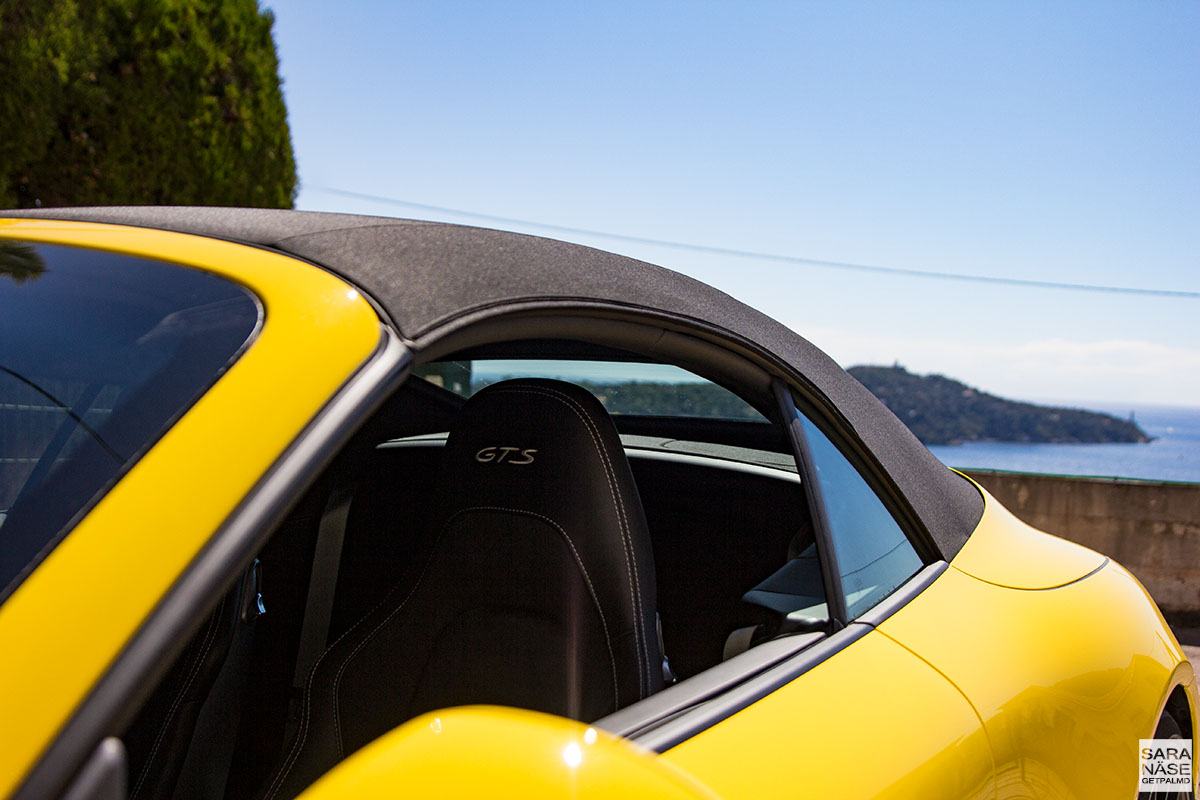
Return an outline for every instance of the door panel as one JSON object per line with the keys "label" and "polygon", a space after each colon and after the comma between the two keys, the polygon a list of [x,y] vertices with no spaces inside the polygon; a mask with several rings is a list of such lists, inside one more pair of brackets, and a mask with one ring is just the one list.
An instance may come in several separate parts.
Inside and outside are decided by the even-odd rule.
{"label": "door panel", "polygon": [[884,798],[981,798],[993,795],[993,763],[988,742],[975,712],[960,693],[930,666],[884,635],[874,631],[769,696],[663,754],[725,798],[843,797]]}

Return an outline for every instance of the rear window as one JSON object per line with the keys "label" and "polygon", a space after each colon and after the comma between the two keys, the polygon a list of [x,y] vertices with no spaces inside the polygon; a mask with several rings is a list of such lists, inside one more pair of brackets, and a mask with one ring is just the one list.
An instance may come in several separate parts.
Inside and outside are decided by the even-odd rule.
{"label": "rear window", "polygon": [[417,367],[414,374],[466,398],[490,384],[513,378],[553,378],[577,384],[595,395],[611,415],[685,417],[763,422],[765,417],[729,390],[673,365],[639,362],[557,359],[481,359],[433,362]]}
{"label": "rear window", "polygon": [[263,313],[257,299],[245,289],[217,276],[182,267],[133,257],[74,248],[0,241],[0,603],[4,600],[83,515],[236,358],[257,331]]}

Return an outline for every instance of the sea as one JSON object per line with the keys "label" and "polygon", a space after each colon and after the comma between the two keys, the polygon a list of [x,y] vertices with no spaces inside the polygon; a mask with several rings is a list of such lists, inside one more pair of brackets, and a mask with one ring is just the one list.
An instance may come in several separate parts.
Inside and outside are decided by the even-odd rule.
{"label": "sea", "polygon": [[933,446],[929,448],[943,463],[956,468],[997,470],[1043,474],[1200,483],[1200,407],[1138,405],[1134,406],[1091,406],[1087,410],[1101,411],[1125,418],[1132,413],[1135,421],[1154,441],[1140,444],[1028,444],[993,442],[972,442],[949,446]]}

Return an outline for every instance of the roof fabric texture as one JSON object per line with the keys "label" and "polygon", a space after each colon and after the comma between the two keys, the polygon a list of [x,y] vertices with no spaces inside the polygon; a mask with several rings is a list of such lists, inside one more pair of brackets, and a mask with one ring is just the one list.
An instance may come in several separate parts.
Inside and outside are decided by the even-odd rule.
{"label": "roof fabric texture", "polygon": [[823,397],[875,457],[912,506],[947,560],[959,551],[983,514],[983,500],[974,486],[942,465],[879,400],[821,351],[785,326],[703,283],[661,267],[587,247],[539,237],[459,225],[355,215],[261,209],[163,207],[110,207],[3,211],[0,216],[72,220],[121,224],[203,235],[268,247],[314,262],[354,283],[378,303],[405,338],[416,339],[470,313],[554,300],[613,304],[695,321],[773,355]]}

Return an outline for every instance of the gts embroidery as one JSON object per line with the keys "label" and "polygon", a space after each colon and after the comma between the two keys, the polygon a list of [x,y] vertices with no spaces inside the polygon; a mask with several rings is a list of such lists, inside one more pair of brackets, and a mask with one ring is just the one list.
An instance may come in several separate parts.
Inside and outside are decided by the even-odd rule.
{"label": "gts embroidery", "polygon": [[493,446],[483,448],[475,454],[475,460],[482,463],[506,463],[514,465],[527,465],[534,462],[537,449],[525,449],[509,446]]}

